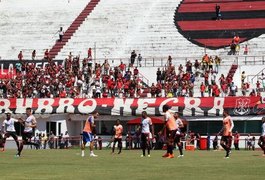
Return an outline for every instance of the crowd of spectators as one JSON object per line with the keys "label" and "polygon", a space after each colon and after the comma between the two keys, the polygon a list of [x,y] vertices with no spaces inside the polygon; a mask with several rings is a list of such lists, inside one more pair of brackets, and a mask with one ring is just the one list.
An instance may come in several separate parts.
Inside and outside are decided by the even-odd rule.
{"label": "crowd of spectators", "polygon": [[139,71],[137,67],[127,67],[122,61],[119,66],[111,67],[107,60],[107,58],[103,64],[93,63],[91,53],[91,49],[88,53],[89,57],[82,60],[78,57],[74,57],[70,52],[68,56],[64,61],[63,64],[56,64],[55,62],[48,58],[48,51],[44,59],[48,61],[48,64],[43,68],[35,66],[34,61],[30,62],[24,61],[22,52],[19,53],[18,57],[19,61],[15,66],[16,75],[10,79],[4,79],[0,81],[0,96],[3,98],[50,98],[59,97],[63,98],[68,97],[74,98],[75,97],[93,98],[108,97],[139,97],[142,90],[142,84],[139,78]]}
{"label": "crowd of spectators", "polygon": [[[196,59],[193,63],[191,60],[187,60],[187,61],[184,67],[181,63],[176,69],[172,62],[172,58],[170,55],[168,58],[168,62],[166,67],[162,71],[159,67],[156,74],[157,76],[157,83],[155,86],[154,82],[151,87],[151,93],[152,97],[159,97],[163,96],[168,97],[177,97],[181,96],[188,97],[194,97],[194,86],[196,78],[200,77],[200,78],[204,79],[204,83],[203,81],[200,88],[201,92],[201,96],[204,97],[204,93],[212,89],[212,82],[215,83],[215,79],[218,72],[221,61],[219,57],[212,58],[205,54],[201,60]],[[219,96],[215,87],[214,96]],[[209,73],[212,76],[209,80]],[[210,92],[208,96],[213,96]]]}
{"label": "crowd of spectators", "polygon": [[[5,98],[50,98],[59,97],[64,98],[68,97],[73,98],[80,97],[78,98],[124,97],[136,98],[143,97],[194,97],[194,91],[195,81],[201,78],[201,83],[198,88],[200,92],[200,97],[211,96],[216,97],[223,96],[236,96],[238,89],[234,83],[231,75],[225,76],[221,74],[219,79],[216,79],[220,68],[221,60],[218,56],[213,57],[206,54],[200,60],[196,59],[195,61],[187,60],[184,66],[181,64],[177,67],[173,64],[171,55],[168,57],[168,61],[166,65],[157,69],[156,76],[156,82],[149,87],[142,80],[139,75],[140,73],[131,56],[131,62],[127,65],[121,61],[119,65],[112,67],[106,58],[103,64],[95,63],[92,60],[92,53],[90,48],[87,57],[80,61],[80,57],[74,57],[70,52],[68,56],[62,64],[57,64],[49,58],[49,52],[44,52],[44,60],[49,63],[43,68],[35,66],[34,61],[30,62],[24,61],[22,51],[18,56],[19,61],[15,66],[16,75],[10,79],[5,79],[0,81],[0,97]],[[245,82],[245,74],[241,74],[242,87],[241,85],[242,95],[247,95],[249,88],[249,84]],[[137,57],[136,52],[132,51],[133,59]],[[249,94],[254,96],[257,95],[254,90]],[[139,53],[138,57],[142,58]],[[257,87],[261,85],[257,83]]]}

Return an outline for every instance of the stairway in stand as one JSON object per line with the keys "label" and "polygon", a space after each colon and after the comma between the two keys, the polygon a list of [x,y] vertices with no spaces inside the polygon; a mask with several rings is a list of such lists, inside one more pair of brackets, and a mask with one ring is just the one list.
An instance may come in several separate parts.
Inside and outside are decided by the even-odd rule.
{"label": "stairway in stand", "polygon": [[230,78],[233,80],[234,75],[238,67],[238,65],[236,64],[232,64],[232,65],[227,75],[226,79],[227,81],[229,77]]}
{"label": "stairway in stand", "polygon": [[61,42],[59,41],[57,41],[53,47],[51,49],[49,53],[51,59],[54,59],[69,40],[78,29],[83,22],[84,22],[87,17],[93,10],[96,7],[100,0],[91,0],[79,15],[72,23],[68,29],[65,32]]}

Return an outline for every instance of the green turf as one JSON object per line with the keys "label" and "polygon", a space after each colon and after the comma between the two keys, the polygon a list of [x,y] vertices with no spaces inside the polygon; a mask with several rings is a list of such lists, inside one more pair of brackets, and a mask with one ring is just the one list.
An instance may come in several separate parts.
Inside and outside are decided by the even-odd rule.
{"label": "green turf", "polygon": [[[261,157],[262,151],[233,151],[230,159],[224,159],[224,151],[186,151],[184,158],[165,159],[161,157],[165,151],[156,150],[151,152],[151,157],[140,158],[141,150],[125,150],[119,155],[115,154],[111,155],[109,150],[97,150],[94,152],[100,156],[93,158],[89,157],[86,149],[86,157],[80,157],[80,149],[62,150],[31,150],[25,149],[21,157],[14,158],[15,150],[7,150],[4,152],[0,152],[0,179],[14,180],[23,179],[70,179],[77,180],[81,179],[96,180],[107,180],[111,179],[120,180],[136,179],[151,180],[172,179],[189,180],[216,180],[220,179],[237,180],[265,180],[265,157]],[[178,154],[175,150],[176,156]]]}

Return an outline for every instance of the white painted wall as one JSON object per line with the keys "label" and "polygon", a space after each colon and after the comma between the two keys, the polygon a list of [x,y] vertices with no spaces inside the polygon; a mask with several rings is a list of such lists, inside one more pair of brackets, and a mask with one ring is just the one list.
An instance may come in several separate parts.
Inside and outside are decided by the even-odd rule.
{"label": "white painted wall", "polygon": [[[185,57],[202,56],[204,53],[204,48],[199,47],[191,43],[182,36],[175,27],[173,18],[176,8],[179,4],[181,0],[133,0],[101,0],[95,9],[74,35],[67,45],[56,58],[63,59],[68,55],[70,51],[75,55],[79,54],[84,58],[89,47],[93,48],[96,42],[96,54],[97,58],[129,58],[132,50],[135,49],[137,53],[141,53],[143,57],[166,57],[169,55],[176,57]],[[61,25],[66,30],[88,2],[87,0],[41,0],[25,0],[21,1],[15,0],[5,0],[0,3],[0,43],[0,56],[4,59],[16,59],[20,50],[23,50],[25,58],[30,59],[32,50],[36,49],[38,58],[42,58],[46,48],[51,49],[59,35],[54,35]],[[249,55],[265,55],[264,45],[265,34],[242,44],[243,48],[246,43],[249,45]],[[229,49],[221,49],[216,51],[207,50],[207,54],[213,54],[226,55]],[[244,53],[242,48],[240,54]]]}
{"label": "white painted wall", "polygon": [[83,9],[88,2],[87,0],[70,0],[72,1],[64,0],[25,0],[21,1],[15,0],[5,0],[0,3],[0,28],[0,57],[3,59],[17,59],[17,56],[20,50],[22,50],[24,55],[24,59],[31,59],[31,53],[35,48],[37,55],[38,59],[42,59],[44,55],[44,51],[51,48],[55,43],[56,39],[58,39],[58,34],[55,33],[62,27],[66,30]]}

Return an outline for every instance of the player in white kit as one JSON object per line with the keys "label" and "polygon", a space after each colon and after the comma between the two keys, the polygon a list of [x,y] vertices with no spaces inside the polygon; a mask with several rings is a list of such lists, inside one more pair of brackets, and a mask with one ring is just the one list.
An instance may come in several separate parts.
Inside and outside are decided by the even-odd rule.
{"label": "player in white kit", "polygon": [[22,142],[20,144],[17,155],[15,156],[20,157],[21,153],[21,152],[23,149],[24,144],[27,145],[32,145],[36,146],[36,149],[38,149],[38,144],[36,143],[31,142],[31,138],[33,137],[33,129],[37,127],[37,123],[35,118],[32,114],[31,108],[26,108],[26,112],[27,118],[26,120],[22,120],[20,117],[20,122],[21,120],[24,127],[24,130],[22,134]]}
{"label": "player in white kit", "polygon": [[4,134],[3,143],[3,148],[5,145],[6,139],[10,137],[10,136],[14,139],[15,143],[16,141],[17,149],[19,149],[19,143],[15,128],[14,124],[16,123],[14,122],[19,122],[19,120],[12,118],[11,117],[11,112],[6,112],[5,115],[6,113],[6,118],[3,122],[2,126],[2,130]]}
{"label": "player in white kit", "polygon": [[[151,141],[150,143],[151,138],[149,137],[154,137],[154,128],[150,117],[147,116],[147,112],[145,111],[143,111],[142,114],[141,131],[141,140],[142,146],[141,144],[143,154],[140,156],[143,157],[145,156],[145,151],[147,148],[148,157],[150,157]],[[150,128],[151,126],[151,130],[150,132]]]}
{"label": "player in white kit", "polygon": [[176,119],[176,123],[177,129],[175,139],[175,143],[177,144],[180,155],[177,157],[184,157],[183,152],[183,147],[181,142],[181,138],[185,137],[184,136],[184,135],[181,131],[181,130],[184,126],[183,122],[182,121],[179,116],[179,113],[177,112],[174,113],[174,118]]}

